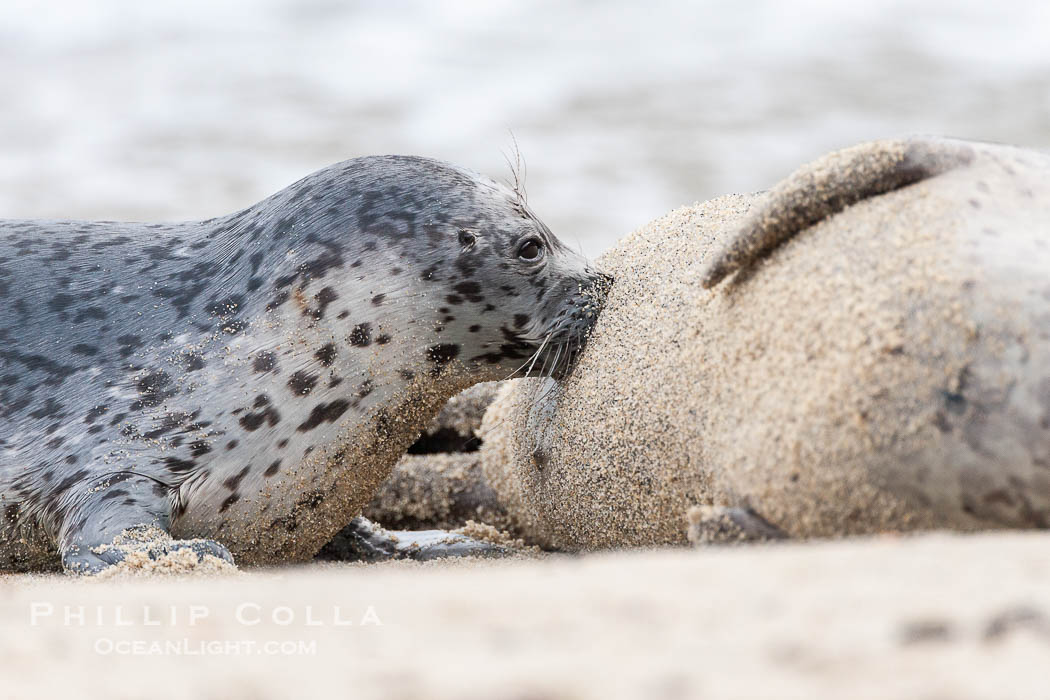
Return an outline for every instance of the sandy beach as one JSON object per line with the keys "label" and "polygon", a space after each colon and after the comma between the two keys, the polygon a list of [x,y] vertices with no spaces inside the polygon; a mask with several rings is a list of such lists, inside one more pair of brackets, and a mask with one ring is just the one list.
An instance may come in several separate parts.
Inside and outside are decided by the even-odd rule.
{"label": "sandy beach", "polygon": [[316,564],[299,568],[248,571],[222,577],[86,582],[47,576],[0,576],[0,669],[4,696],[227,698],[320,697],[338,695],[366,698],[600,698],[618,697],[819,698],[1031,698],[1045,690],[1045,662],[1050,640],[1050,539],[1041,534],[936,535],[734,548],[655,550],[517,560],[371,565]]}

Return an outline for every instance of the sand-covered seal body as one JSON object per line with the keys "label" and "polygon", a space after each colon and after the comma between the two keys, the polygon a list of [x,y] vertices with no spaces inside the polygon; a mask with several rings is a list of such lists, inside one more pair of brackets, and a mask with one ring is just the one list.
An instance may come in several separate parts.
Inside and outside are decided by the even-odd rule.
{"label": "sand-covered seal body", "polygon": [[939,528],[1050,528],[1050,154],[1011,146],[923,138],[862,144],[806,165],[762,196],[732,195],[677,210],[625,238],[598,261],[617,279],[573,377],[534,402],[532,389],[511,387],[487,412],[482,455],[487,482],[555,547],[573,550],[686,542],[685,513],[689,512],[692,539],[705,542],[737,530],[741,538],[814,537]]}
{"label": "sand-covered seal body", "polygon": [[523,371],[565,373],[593,317],[593,291],[601,276],[555,238],[512,191],[481,176],[426,158],[387,156],[351,160],[317,172],[250,208],[223,218],[179,224],[49,221],[0,221],[0,434],[0,567],[29,568],[47,565],[59,549],[69,570],[93,570],[107,563],[90,551],[130,527],[155,526],[179,538],[202,537],[222,542],[208,551],[247,563],[308,559],[359,511],[399,456],[451,394],[479,381],[503,378],[539,354]]}

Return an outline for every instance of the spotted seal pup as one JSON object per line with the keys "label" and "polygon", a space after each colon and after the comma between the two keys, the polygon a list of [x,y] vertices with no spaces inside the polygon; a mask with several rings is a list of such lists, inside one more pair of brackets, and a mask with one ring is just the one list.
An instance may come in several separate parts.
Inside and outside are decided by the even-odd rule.
{"label": "spotted seal pup", "polygon": [[34,569],[60,561],[67,572],[96,572],[120,560],[120,551],[104,547],[125,532],[157,532],[156,551],[186,548],[241,563],[262,564],[309,559],[359,512],[400,456],[450,396],[472,384],[521,372],[564,376],[581,348],[606,278],[560,242],[512,189],[452,165],[420,157],[384,156],[354,159],[322,169],[242,212],[204,221],[173,224],[0,220],[0,569]]}

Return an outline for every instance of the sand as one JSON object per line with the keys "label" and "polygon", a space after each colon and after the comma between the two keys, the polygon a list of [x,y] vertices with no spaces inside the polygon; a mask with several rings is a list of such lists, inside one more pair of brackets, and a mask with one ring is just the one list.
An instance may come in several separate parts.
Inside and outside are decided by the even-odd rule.
{"label": "sand", "polygon": [[497,699],[502,698],[880,698],[1031,698],[1046,693],[1046,656],[1050,648],[1050,537],[1040,533],[969,536],[945,535],[731,548],[656,550],[518,560],[368,565],[322,564],[209,578],[84,582],[54,576],[0,575],[0,677],[3,697],[198,698],[328,697]]}
{"label": "sand", "polygon": [[364,516],[390,529],[455,529],[471,519],[498,524],[506,522],[506,514],[495,493],[485,483],[481,474],[480,455],[476,452],[464,453],[407,455],[400,460],[392,473],[363,512]]}
{"label": "sand", "polygon": [[[483,383],[467,389],[450,400],[419,439],[399,461],[361,515],[391,530],[466,529],[484,539],[502,544],[528,534],[532,531],[510,516],[499,493],[491,486],[482,471],[480,451],[480,428],[487,409],[502,387],[503,383]],[[337,544],[344,537],[341,532],[335,539]],[[528,536],[529,542],[536,542],[536,538]]]}
{"label": "sand", "polygon": [[173,574],[197,577],[231,574],[238,570],[234,564],[208,551],[209,542],[205,540],[182,540],[176,548],[168,547],[173,538],[161,529],[149,527],[126,530],[115,537],[112,544],[99,546],[92,551],[101,554],[108,551],[117,551],[121,557],[118,562],[91,576],[92,581],[115,579],[149,578]]}

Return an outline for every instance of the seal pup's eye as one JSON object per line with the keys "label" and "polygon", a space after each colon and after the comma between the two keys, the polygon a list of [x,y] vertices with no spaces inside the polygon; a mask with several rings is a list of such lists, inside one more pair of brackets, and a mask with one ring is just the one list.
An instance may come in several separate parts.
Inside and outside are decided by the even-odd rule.
{"label": "seal pup's eye", "polygon": [[532,262],[541,258],[544,251],[543,243],[536,239],[529,239],[522,243],[518,250],[518,256],[523,260]]}
{"label": "seal pup's eye", "polygon": [[472,247],[476,241],[476,237],[473,233],[466,229],[460,229],[458,235],[460,245],[466,248]]}

